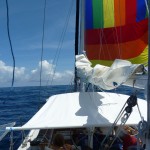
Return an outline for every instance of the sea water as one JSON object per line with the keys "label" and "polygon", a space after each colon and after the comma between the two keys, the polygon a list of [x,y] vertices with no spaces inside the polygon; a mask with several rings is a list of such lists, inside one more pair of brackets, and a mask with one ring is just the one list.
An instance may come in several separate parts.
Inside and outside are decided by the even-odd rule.
{"label": "sea water", "polygon": [[[9,123],[14,122],[16,122],[16,126],[20,126],[26,123],[43,105],[46,101],[47,98],[53,95],[58,94],[70,92],[74,91],[73,90],[73,86],[69,86],[61,85],[62,86],[58,86],[38,87],[24,87],[4,88],[0,88],[0,125]],[[11,135],[9,132],[1,142],[0,140],[0,150],[9,150],[10,144],[10,139]],[[16,150],[19,146],[22,140],[22,135],[20,131],[16,131],[13,136],[14,150]],[[113,90],[111,92],[127,94],[127,95],[131,95],[131,94],[136,91],[130,88],[126,87],[120,87],[119,89]],[[144,91],[142,90],[137,90],[137,96],[141,98],[144,98]]]}

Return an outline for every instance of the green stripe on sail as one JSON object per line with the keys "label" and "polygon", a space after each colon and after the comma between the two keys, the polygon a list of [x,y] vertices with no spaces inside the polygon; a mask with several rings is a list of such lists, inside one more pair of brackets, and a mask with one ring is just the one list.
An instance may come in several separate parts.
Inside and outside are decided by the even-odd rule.
{"label": "green stripe on sail", "polygon": [[93,9],[93,28],[103,28],[104,24],[103,11],[103,0],[94,0],[92,1]]}

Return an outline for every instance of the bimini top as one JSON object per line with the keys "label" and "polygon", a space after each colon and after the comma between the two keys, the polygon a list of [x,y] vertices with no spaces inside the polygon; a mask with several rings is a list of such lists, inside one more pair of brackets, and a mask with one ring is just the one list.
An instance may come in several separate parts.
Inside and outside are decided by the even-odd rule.
{"label": "bimini top", "polygon": [[[39,129],[45,129],[50,128],[48,129],[63,128],[73,128],[82,127],[101,126],[99,127],[106,126],[111,126],[112,124],[115,120],[125,103],[129,96],[125,95],[111,93],[97,92],[78,92],[74,93],[68,93],[56,95],[50,97],[44,106],[25,124],[21,127],[14,127],[10,128],[8,127],[5,129],[18,130]],[[135,106],[134,108],[133,106],[133,111],[129,118],[127,122],[127,124],[132,125],[138,124],[141,119],[138,110],[137,106]],[[147,104],[145,100],[139,99],[138,98],[138,102],[141,112],[141,113],[145,120],[147,117]],[[120,124],[120,122],[117,123]]]}

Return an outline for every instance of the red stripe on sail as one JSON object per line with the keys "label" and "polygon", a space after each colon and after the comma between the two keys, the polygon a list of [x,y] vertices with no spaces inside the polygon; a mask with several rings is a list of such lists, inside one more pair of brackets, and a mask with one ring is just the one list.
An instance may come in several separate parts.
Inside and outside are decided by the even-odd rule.
{"label": "red stripe on sail", "polygon": [[87,56],[89,59],[90,60],[113,60],[117,58],[120,59],[130,59],[139,56],[143,51],[147,45],[148,37],[148,30],[141,38],[134,41],[126,42],[127,43],[122,43],[118,45],[119,44],[108,44],[98,45],[100,44],[94,45],[85,45],[85,48]]}
{"label": "red stripe on sail", "polygon": [[98,29],[86,30],[85,33],[85,44],[114,44],[126,42],[135,40],[139,38],[146,32],[147,32],[148,28],[148,19],[147,19],[142,20],[142,21],[120,27],[106,28],[102,29]]}
{"label": "red stripe on sail", "polygon": [[125,8],[126,12],[125,10],[126,14],[125,17],[126,15],[126,24],[128,24],[136,22],[137,7],[137,0],[126,0],[125,3]]}

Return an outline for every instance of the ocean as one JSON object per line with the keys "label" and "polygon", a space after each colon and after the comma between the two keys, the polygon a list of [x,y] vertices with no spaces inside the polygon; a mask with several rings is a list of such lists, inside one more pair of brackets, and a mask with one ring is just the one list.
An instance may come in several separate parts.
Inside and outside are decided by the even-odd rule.
{"label": "ocean", "polygon": [[[47,98],[53,95],[58,94],[70,92],[74,91],[73,90],[73,86],[63,85],[59,86],[55,86],[41,87],[24,87],[4,88],[0,88],[0,125],[9,123],[14,122],[16,122],[16,126],[19,126],[25,124],[43,105],[46,101]],[[9,150],[10,144],[10,134],[9,132],[1,142],[0,140],[0,150]],[[15,133],[14,131],[14,140],[13,138],[14,146],[14,150],[16,150],[19,145],[20,145],[22,138],[21,132],[20,131],[16,131]],[[114,90],[112,90],[112,92],[121,93],[131,95],[133,92],[132,88],[124,87],[123,86],[118,89]],[[144,98],[144,90],[137,90],[137,96],[141,98]]]}

